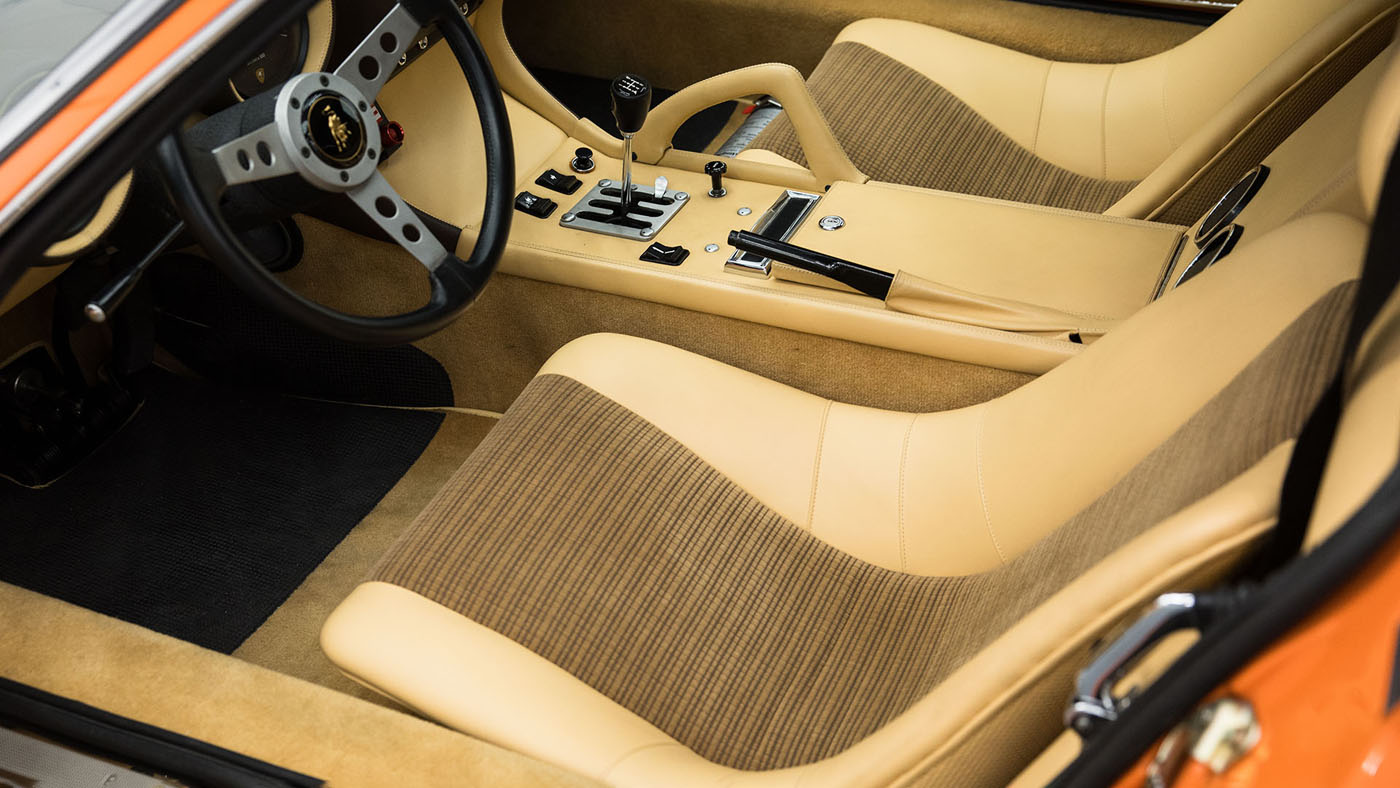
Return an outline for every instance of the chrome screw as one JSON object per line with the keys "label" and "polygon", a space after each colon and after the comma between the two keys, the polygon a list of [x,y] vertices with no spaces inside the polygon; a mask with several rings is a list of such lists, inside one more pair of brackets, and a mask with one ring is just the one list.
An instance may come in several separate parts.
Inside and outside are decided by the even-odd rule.
{"label": "chrome screw", "polygon": [[574,222],[576,218],[575,214],[571,213],[565,213],[561,218],[562,223],[570,223]]}
{"label": "chrome screw", "polygon": [[604,179],[599,182],[599,186],[602,188],[609,188],[614,184],[610,179]]}
{"label": "chrome screw", "polygon": [[747,207],[742,207],[737,210],[737,214],[740,216],[749,216],[752,212],[751,208]]}
{"label": "chrome screw", "polygon": [[705,246],[704,249],[707,253],[712,253],[716,252],[720,249],[719,245],[714,243],[710,243]]}
{"label": "chrome screw", "polygon": [[685,192],[677,192],[674,197],[676,201],[683,202],[689,199],[689,194]]}
{"label": "chrome screw", "polygon": [[642,238],[651,238],[654,234],[654,230],[648,228],[644,228],[639,233]]}

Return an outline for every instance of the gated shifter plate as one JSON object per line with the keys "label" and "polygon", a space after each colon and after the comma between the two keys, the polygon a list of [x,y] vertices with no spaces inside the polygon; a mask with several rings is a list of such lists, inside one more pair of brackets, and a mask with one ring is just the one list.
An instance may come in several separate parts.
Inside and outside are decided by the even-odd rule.
{"label": "gated shifter plate", "polygon": [[659,197],[655,190],[638,184],[633,184],[633,196],[629,211],[624,215],[620,210],[620,182],[604,179],[587,192],[571,210],[563,214],[560,220],[560,226],[638,241],[650,241],[656,238],[664,227],[689,201],[690,195],[682,191],[666,190]]}

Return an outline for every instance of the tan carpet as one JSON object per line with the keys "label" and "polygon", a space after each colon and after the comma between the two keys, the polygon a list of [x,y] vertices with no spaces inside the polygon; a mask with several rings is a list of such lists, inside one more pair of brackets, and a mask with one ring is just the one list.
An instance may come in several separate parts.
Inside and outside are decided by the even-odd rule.
{"label": "tan carpet", "polygon": [[[443,364],[451,378],[458,406],[504,412],[553,352],[571,340],[590,333],[611,332],[637,336],[677,346],[818,395],[846,403],[911,412],[947,410],[989,400],[1021,386],[1035,376],[812,335],[604,293],[499,274],[491,280],[478,300],[455,324],[416,344]],[[411,310],[427,302],[426,278],[420,266],[399,247],[360,236],[308,217],[297,217],[305,237],[306,259],[285,277],[298,291],[338,308],[370,316]]]}
{"label": "tan carpet", "polygon": [[329,781],[331,786],[460,786],[464,785],[573,786],[593,784],[577,776],[411,716],[385,708],[7,584],[0,584],[0,675],[40,689]]}
{"label": "tan carpet", "polygon": [[345,677],[319,650],[319,630],[330,613],[353,589],[459,467],[495,423],[495,419],[465,414],[449,413],[440,430],[411,469],[361,523],[355,527],[299,587],[233,655],[239,659],[377,703],[393,706],[392,702]]}

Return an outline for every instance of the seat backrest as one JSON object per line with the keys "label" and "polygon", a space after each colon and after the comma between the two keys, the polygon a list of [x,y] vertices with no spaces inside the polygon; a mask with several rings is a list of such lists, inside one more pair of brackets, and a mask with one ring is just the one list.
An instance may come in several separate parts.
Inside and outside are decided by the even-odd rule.
{"label": "seat backrest", "polygon": [[[1347,377],[1346,401],[1316,503],[1305,547],[1312,548],[1332,534],[1369,496],[1397,461],[1400,450],[1400,292],[1392,294],[1363,339]],[[1384,77],[1365,121],[1358,157],[1358,174],[1364,204],[1376,221],[1400,222],[1398,217],[1374,217],[1379,205],[1382,182],[1400,137],[1400,58],[1395,58]]]}

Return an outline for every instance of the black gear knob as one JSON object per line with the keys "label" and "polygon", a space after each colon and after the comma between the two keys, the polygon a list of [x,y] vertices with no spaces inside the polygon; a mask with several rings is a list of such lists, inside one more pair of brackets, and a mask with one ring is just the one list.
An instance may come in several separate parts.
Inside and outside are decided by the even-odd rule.
{"label": "black gear knob", "polygon": [[619,76],[612,82],[610,90],[613,114],[620,132],[625,135],[636,134],[643,126],[651,106],[652,88],[647,79],[635,74],[627,73]]}

